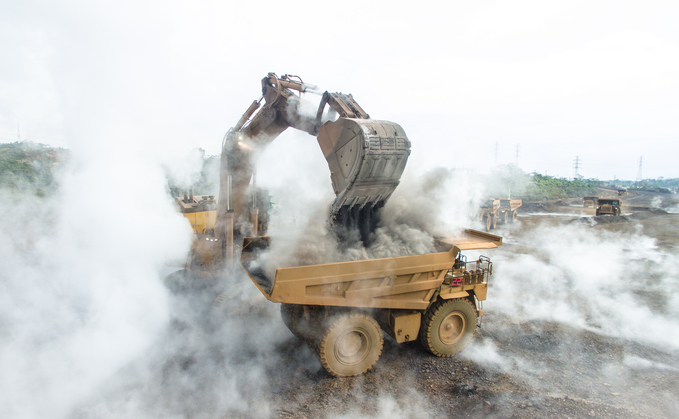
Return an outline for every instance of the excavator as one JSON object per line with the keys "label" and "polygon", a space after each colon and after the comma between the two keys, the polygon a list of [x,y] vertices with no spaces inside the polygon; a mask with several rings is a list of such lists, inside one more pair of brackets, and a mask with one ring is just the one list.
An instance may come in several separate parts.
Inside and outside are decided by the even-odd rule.
{"label": "excavator", "polygon": [[[456,238],[434,238],[436,252],[417,255],[277,268],[274,276],[260,268],[260,256],[269,247],[270,239],[259,235],[259,215],[254,178],[255,156],[290,126],[316,137],[329,166],[331,182],[336,196],[330,211],[331,222],[340,229],[358,230],[362,241],[367,242],[378,221],[379,212],[398,185],[410,152],[410,143],[402,127],[393,122],[373,120],[356,102],[350,94],[319,92],[296,76],[270,73],[262,80],[262,97],[254,101],[236,124],[224,137],[220,165],[220,190],[216,206],[214,196],[187,196],[176,198],[196,231],[207,225],[194,243],[192,260],[205,267],[227,265],[234,260],[233,236],[242,236],[241,265],[254,284],[268,300],[281,304],[281,318],[292,333],[308,343],[329,375],[340,377],[360,375],[371,369],[380,357],[383,347],[383,329],[398,343],[419,340],[434,356],[453,357],[468,345],[483,314],[482,305],[492,273],[492,262],[485,255],[470,263],[460,251],[470,249],[491,249],[502,245],[502,237],[471,230]],[[319,94],[321,98],[315,114],[306,112],[305,93]],[[214,219],[214,230],[206,222]],[[200,215],[207,211],[215,211],[209,215]]]}
{"label": "excavator", "polygon": [[[261,81],[263,95],[252,103],[234,126],[228,130],[223,140],[220,164],[220,185],[214,225],[202,229],[199,242],[192,249],[192,263],[211,266],[233,258],[233,236],[257,236],[259,223],[256,193],[253,177],[256,155],[290,127],[315,136],[329,166],[332,186],[336,196],[330,211],[330,221],[344,232],[358,230],[361,240],[366,244],[378,221],[378,212],[396,188],[407,163],[411,145],[402,127],[396,123],[371,119],[350,94],[320,92],[316,86],[304,83],[300,77],[286,74],[279,78],[275,73],[269,73]],[[306,93],[320,95],[320,101],[315,114],[305,111],[312,102],[304,97]],[[176,199],[182,208],[195,207],[196,199],[208,199],[192,196]]]}

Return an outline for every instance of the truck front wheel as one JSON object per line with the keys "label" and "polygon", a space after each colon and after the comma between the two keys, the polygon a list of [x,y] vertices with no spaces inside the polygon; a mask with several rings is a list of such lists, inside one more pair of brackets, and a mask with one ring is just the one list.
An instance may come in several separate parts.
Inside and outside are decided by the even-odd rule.
{"label": "truck front wheel", "polygon": [[489,215],[487,216],[485,216],[483,220],[485,224],[485,231],[490,231],[491,227],[491,219]]}
{"label": "truck front wheel", "polygon": [[323,335],[317,349],[318,356],[323,366],[331,375],[339,377],[360,375],[371,369],[380,357],[383,346],[383,335],[380,327],[376,320],[367,315],[359,313],[347,313],[328,318],[327,325],[323,330]]}
{"label": "truck front wheel", "polygon": [[518,216],[517,212],[515,209],[513,212],[512,210],[511,216],[509,220],[510,223],[514,223],[517,220]]}
{"label": "truck front wheel", "polygon": [[456,355],[464,349],[470,342],[475,331],[477,316],[475,308],[468,299],[453,299],[451,300],[439,300],[428,309],[423,319],[419,335],[420,343],[433,354],[440,357],[451,357]]}

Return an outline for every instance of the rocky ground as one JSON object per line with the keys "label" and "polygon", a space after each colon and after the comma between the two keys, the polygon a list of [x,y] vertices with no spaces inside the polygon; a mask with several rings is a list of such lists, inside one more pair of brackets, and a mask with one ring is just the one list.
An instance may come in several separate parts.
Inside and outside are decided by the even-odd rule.
{"label": "rocky ground", "polygon": [[[504,247],[490,254],[498,266],[484,308],[484,320],[469,348],[453,359],[435,358],[416,343],[398,344],[385,336],[384,352],[373,370],[363,376],[339,379],[328,376],[307,346],[293,337],[282,323],[276,306],[260,297],[248,280],[234,279],[217,308],[195,311],[188,307],[209,307],[210,293],[196,292],[175,300],[175,321],[144,357],[125,367],[87,402],[73,413],[73,417],[162,417],[197,418],[268,417],[294,418],[337,417],[408,417],[575,418],[586,417],[609,418],[629,417],[667,418],[679,416],[679,346],[671,336],[679,336],[679,314],[673,304],[678,286],[676,257],[679,243],[679,223],[675,195],[633,194],[624,197],[622,217],[593,217],[594,209],[583,209],[577,201],[545,203],[524,206],[517,224],[497,229],[506,238]],[[619,291],[620,301],[604,287],[578,282],[578,274],[562,274],[558,255],[576,251],[580,246],[592,249],[575,261],[594,271],[609,252],[619,256],[591,277],[594,283],[612,270],[624,282],[628,268],[632,277],[646,273],[646,285],[623,284]],[[556,295],[538,289],[548,282],[560,282],[580,290]],[[569,314],[557,314],[563,304],[584,314],[569,321]],[[549,254],[551,243],[564,240],[564,248]],[[516,282],[529,277],[532,285],[521,289]],[[616,303],[630,306],[615,312]],[[658,326],[658,333],[645,333]],[[572,242],[563,238],[571,233]],[[546,301],[547,311],[540,311]]]}

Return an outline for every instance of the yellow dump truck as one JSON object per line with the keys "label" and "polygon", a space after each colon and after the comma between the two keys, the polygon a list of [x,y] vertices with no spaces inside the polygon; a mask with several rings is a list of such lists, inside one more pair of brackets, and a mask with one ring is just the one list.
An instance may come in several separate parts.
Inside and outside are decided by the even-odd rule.
{"label": "yellow dump truck", "polygon": [[281,304],[281,312],[284,322],[294,335],[308,343],[318,356],[324,368],[333,376],[352,376],[361,374],[372,368],[381,354],[383,345],[382,329],[399,343],[419,340],[426,349],[436,356],[449,357],[456,355],[469,343],[483,313],[481,304],[486,298],[489,278],[492,274],[492,263],[488,257],[482,256],[473,261],[467,261],[461,250],[495,248],[502,244],[502,237],[468,229],[461,237],[436,239],[437,253],[377,259],[280,268],[276,270],[274,278],[267,276],[259,263],[259,255],[269,247],[269,237],[244,238],[240,264],[267,300]]}
{"label": "yellow dump truck", "polygon": [[500,209],[500,200],[496,199],[486,199],[481,202],[478,212],[477,211],[476,218],[481,222],[485,229],[485,231],[489,231],[497,227],[498,219],[498,213]]}
{"label": "yellow dump truck", "polygon": [[484,199],[481,203],[475,217],[479,221],[481,222],[485,229],[486,232],[496,228],[498,223],[503,224],[514,223],[518,217],[517,209],[522,206],[522,200],[504,199]]}
{"label": "yellow dump truck", "polygon": [[599,198],[597,202],[596,216],[605,215],[613,215],[617,216],[621,215],[621,205],[619,199],[605,199]]}
{"label": "yellow dump truck", "polygon": [[586,208],[591,207],[595,207],[597,206],[598,196],[587,196],[583,197],[583,207]]}
{"label": "yellow dump truck", "polygon": [[517,209],[522,206],[522,199],[500,199],[500,208],[498,213],[499,221],[504,224],[511,223],[517,220],[518,216]]}

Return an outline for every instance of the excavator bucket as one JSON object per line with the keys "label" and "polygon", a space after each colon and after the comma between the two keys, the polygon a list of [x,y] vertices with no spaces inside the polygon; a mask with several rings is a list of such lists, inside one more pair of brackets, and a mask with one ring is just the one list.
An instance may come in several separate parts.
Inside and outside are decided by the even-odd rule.
{"label": "excavator bucket", "polygon": [[358,227],[365,242],[376,221],[375,213],[391,195],[399,183],[410,153],[410,142],[401,126],[393,122],[354,118],[342,118],[335,121],[325,123],[320,127],[317,139],[329,166],[332,184],[336,197],[332,209],[333,216],[348,228]]}

